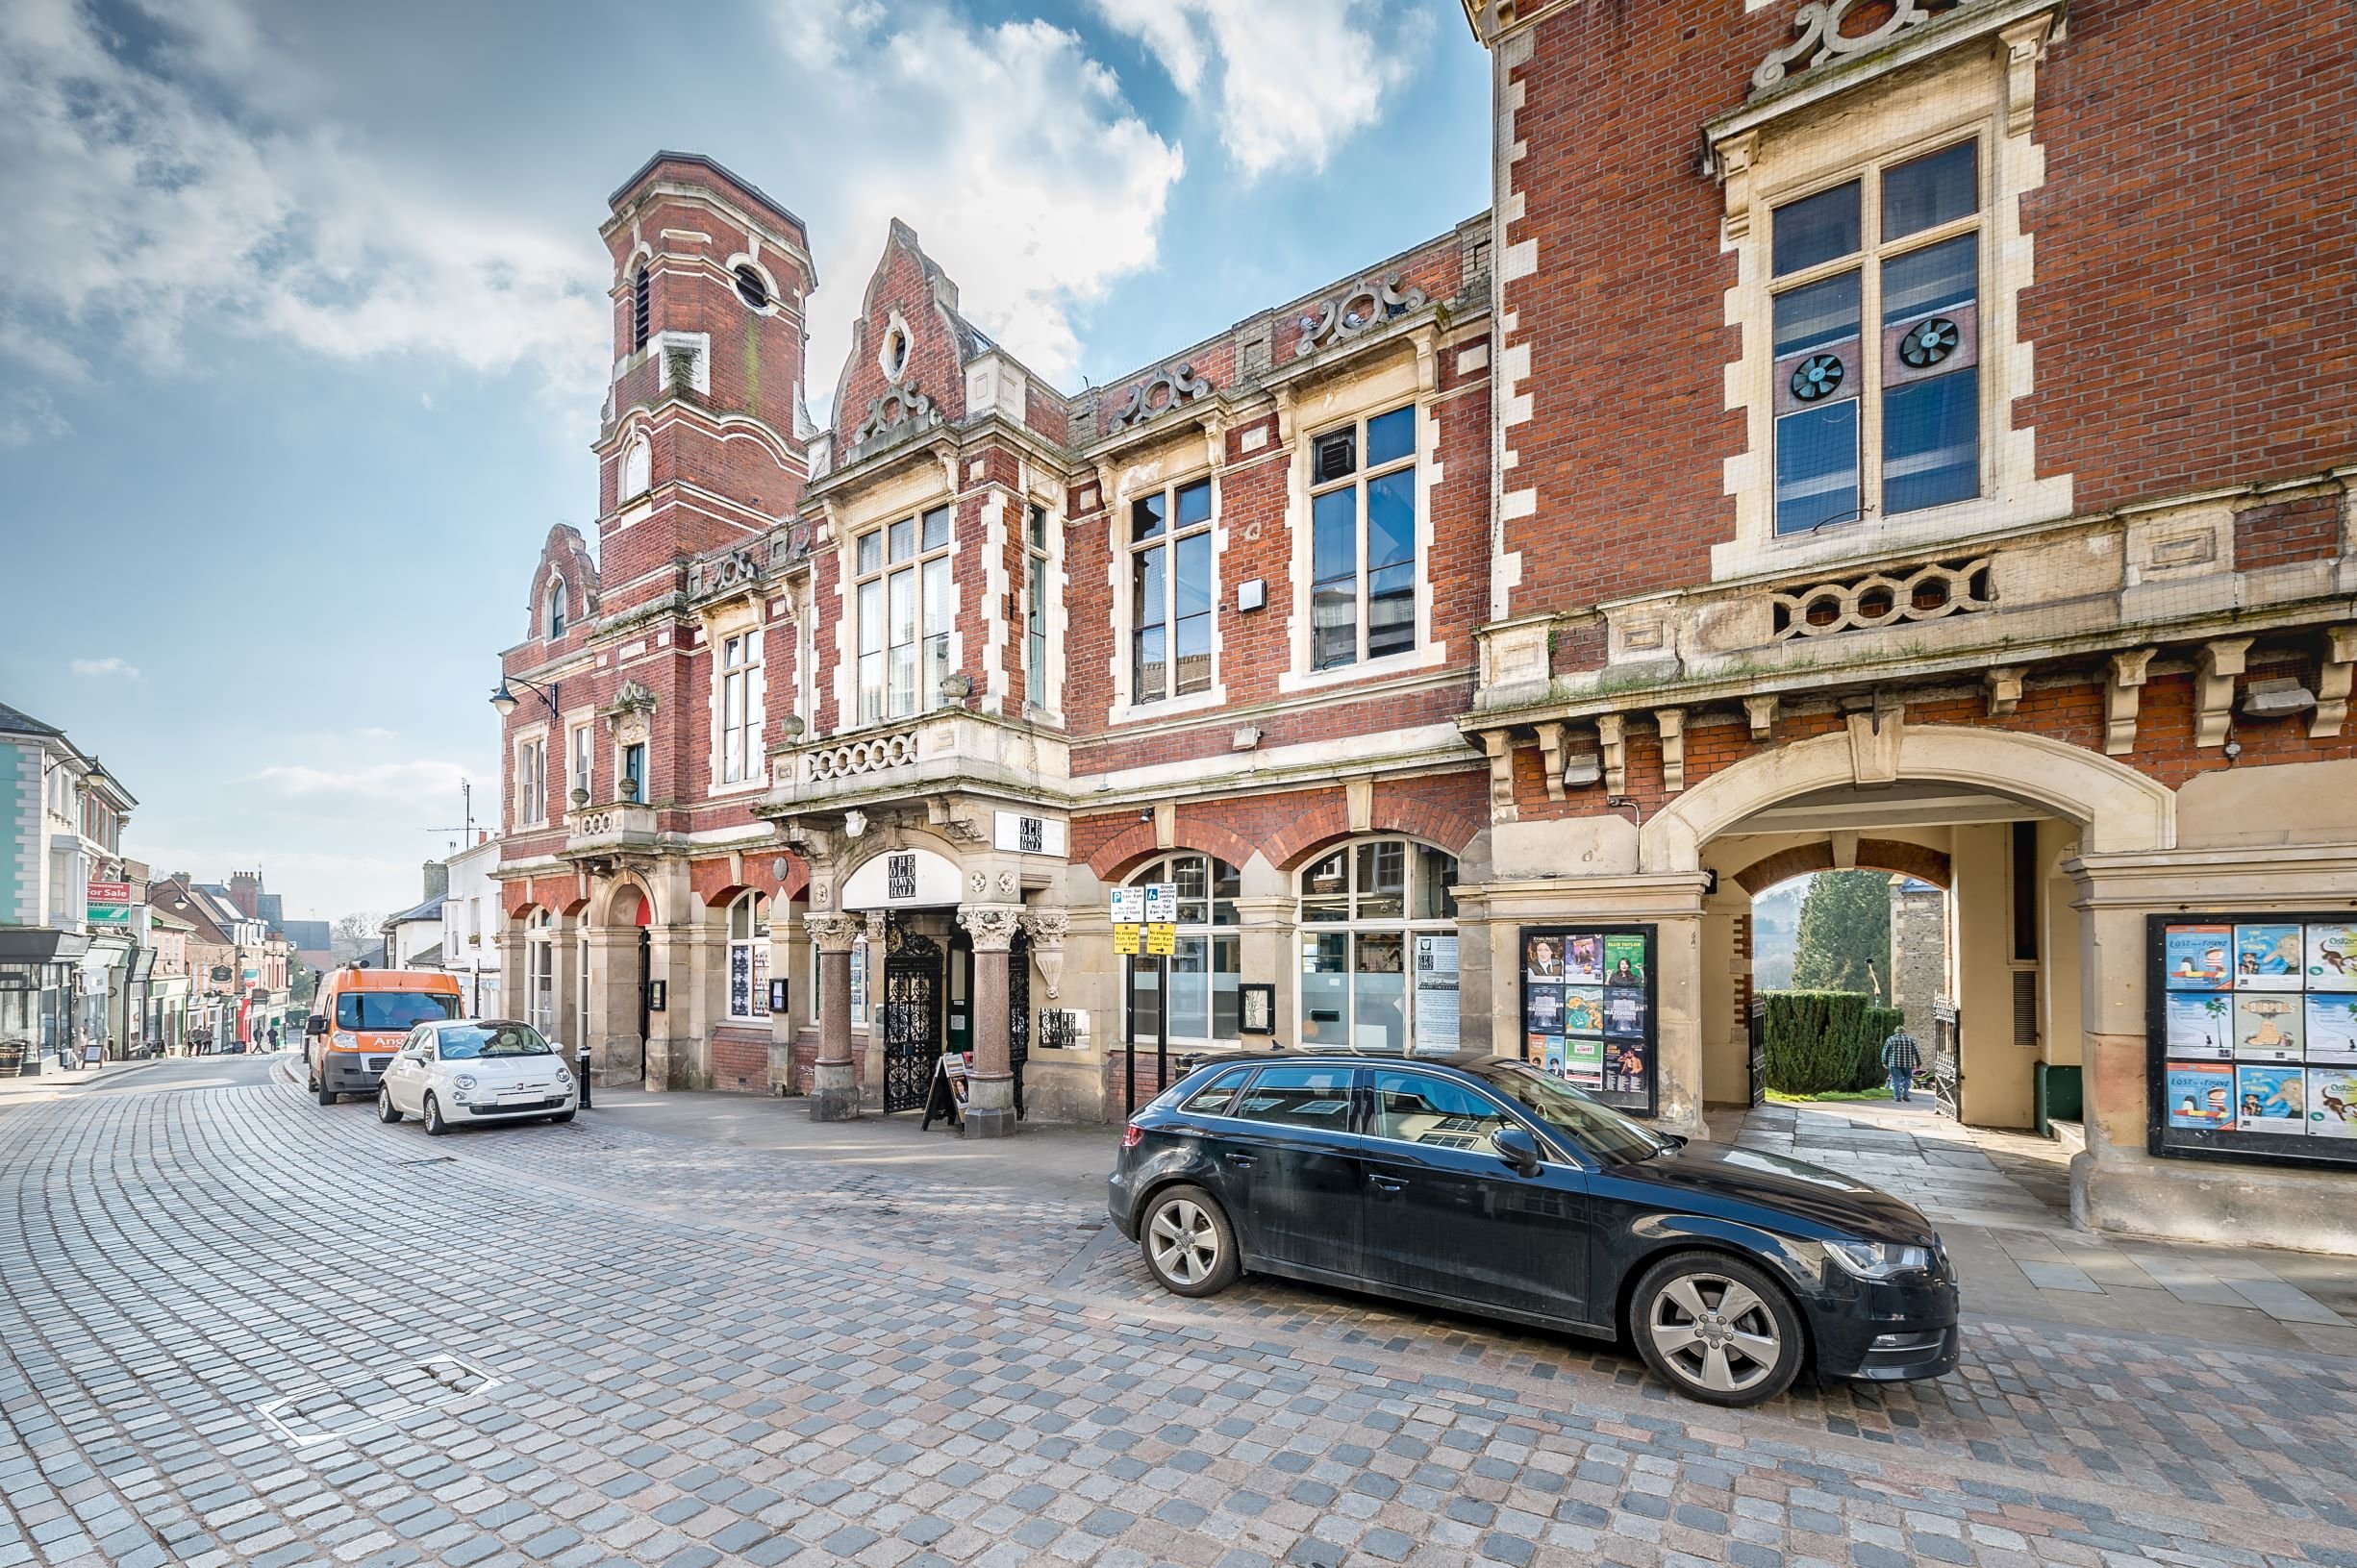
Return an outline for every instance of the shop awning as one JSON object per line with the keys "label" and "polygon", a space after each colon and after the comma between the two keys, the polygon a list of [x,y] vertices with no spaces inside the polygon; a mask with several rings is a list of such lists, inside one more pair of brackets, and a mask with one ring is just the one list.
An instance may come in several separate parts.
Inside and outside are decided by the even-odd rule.
{"label": "shop awning", "polygon": [[38,964],[72,961],[80,958],[89,948],[89,938],[84,934],[43,928],[0,928],[0,963],[22,963]]}

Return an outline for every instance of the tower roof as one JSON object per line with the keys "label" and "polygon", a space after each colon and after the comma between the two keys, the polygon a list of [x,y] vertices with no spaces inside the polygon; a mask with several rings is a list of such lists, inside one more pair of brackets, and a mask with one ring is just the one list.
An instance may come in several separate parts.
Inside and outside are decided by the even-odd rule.
{"label": "tower roof", "polygon": [[758,187],[705,154],[660,149],[609,196],[609,207],[616,210],[664,163],[688,164],[710,173],[793,229],[798,236],[807,236],[807,229],[800,217]]}

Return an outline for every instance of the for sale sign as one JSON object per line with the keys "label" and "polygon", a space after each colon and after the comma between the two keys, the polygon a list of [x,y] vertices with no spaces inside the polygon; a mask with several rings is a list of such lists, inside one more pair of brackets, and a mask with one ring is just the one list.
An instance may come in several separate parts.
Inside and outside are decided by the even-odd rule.
{"label": "for sale sign", "polygon": [[92,880],[88,884],[87,923],[100,925],[126,925],[130,924],[131,885],[128,882]]}

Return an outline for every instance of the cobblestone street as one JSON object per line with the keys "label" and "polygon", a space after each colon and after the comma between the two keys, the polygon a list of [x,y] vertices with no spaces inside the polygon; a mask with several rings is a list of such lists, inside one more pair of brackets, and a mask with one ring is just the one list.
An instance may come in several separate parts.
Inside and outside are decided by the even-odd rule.
{"label": "cobblestone street", "polygon": [[1671,1399],[1619,1351],[1267,1282],[1191,1304],[1157,1292],[1089,1204],[1042,1189],[945,1184],[878,1169],[674,1136],[592,1111],[574,1124],[426,1138],[414,1124],[381,1128],[365,1105],[316,1108],[266,1060],[162,1071],[0,1109],[0,1563],[1982,1563],[2357,1564],[2357,1361],[2312,1349],[1974,1313],[1956,1375],[1901,1388],[1809,1384],[1754,1413],[1718,1412]]}

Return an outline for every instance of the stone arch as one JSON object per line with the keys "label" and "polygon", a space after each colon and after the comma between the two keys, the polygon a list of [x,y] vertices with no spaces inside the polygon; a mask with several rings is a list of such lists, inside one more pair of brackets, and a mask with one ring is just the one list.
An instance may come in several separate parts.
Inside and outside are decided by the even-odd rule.
{"label": "stone arch", "polygon": [[[633,875],[615,878],[602,893],[591,898],[592,924],[600,928],[630,927],[644,924],[651,926],[661,923],[661,913],[653,890]],[[640,899],[645,905],[645,917],[642,922],[637,915]]]}
{"label": "stone arch", "polygon": [[[1861,837],[1857,842],[1853,864],[1856,868],[1898,873],[1945,890],[1952,884],[1951,858],[1943,851],[1903,841]],[[1830,841],[1798,845],[1768,855],[1734,875],[1733,880],[1755,896],[1791,878],[1810,873],[1837,869]]]}
{"label": "stone arch", "polygon": [[1852,715],[1847,731],[1793,743],[1760,754],[1708,777],[1644,824],[1640,834],[1640,869],[1650,874],[1699,871],[1701,847],[1764,809],[1818,789],[1916,780],[1965,784],[2023,802],[2081,825],[2087,851],[2108,853],[2164,850],[2175,847],[2174,796],[2166,786],[2110,759],[2048,737],[2005,730],[1958,726],[1912,726],[1887,715],[1878,731],[1865,715]]}

